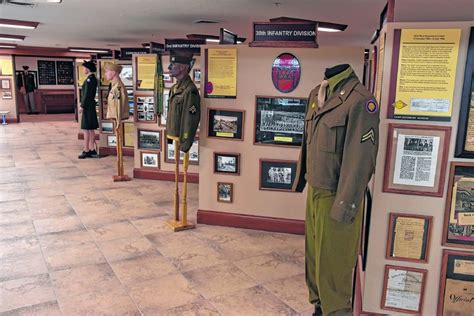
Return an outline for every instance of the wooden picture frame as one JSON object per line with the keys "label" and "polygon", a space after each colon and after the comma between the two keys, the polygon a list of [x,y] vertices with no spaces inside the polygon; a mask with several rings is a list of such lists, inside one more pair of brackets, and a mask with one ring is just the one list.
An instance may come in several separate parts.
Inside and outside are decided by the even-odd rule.
{"label": "wooden picture frame", "polygon": [[123,132],[122,140],[123,144],[122,144],[124,148],[134,148],[135,132],[135,127],[133,122],[129,122],[125,121],[122,126],[122,134]]}
{"label": "wooden picture frame", "polygon": [[396,124],[390,123],[389,125],[383,187],[383,192],[439,197],[443,196],[445,176],[451,131],[451,127],[432,125]]}
{"label": "wooden picture frame", "polygon": [[135,114],[134,121],[141,123],[157,123],[157,115],[155,111],[155,99],[153,95],[135,95],[135,103],[134,101],[135,111],[134,109]]}
{"label": "wooden picture frame", "polygon": [[297,161],[285,160],[263,159],[259,159],[259,190],[277,191],[294,192],[292,188],[296,175]]}
{"label": "wooden picture frame", "polygon": [[390,213],[388,235],[386,249],[386,259],[393,260],[426,263],[428,262],[430,246],[430,241],[433,217],[420,215],[396,213]]}
{"label": "wooden picture frame", "polygon": [[216,138],[230,140],[235,140],[244,141],[244,134],[245,110],[230,110],[218,108],[208,108],[208,121],[207,123],[208,137],[212,138]]}
{"label": "wooden picture frame", "polygon": [[302,142],[304,130],[305,115],[308,99],[299,97],[289,97],[289,98],[274,96],[256,96],[255,99],[254,141],[254,145],[281,146],[299,148]]}
{"label": "wooden picture frame", "polygon": [[107,146],[110,147],[117,147],[117,139],[115,134],[111,135],[107,135]]}
{"label": "wooden picture frame", "polygon": [[[167,163],[175,163],[174,152],[174,140],[170,139],[171,138],[164,137],[165,157],[164,161]],[[189,152],[189,164],[192,165],[199,165],[199,137],[196,135],[192,146]],[[179,164],[182,164],[183,162],[184,157],[184,153],[180,151],[180,159]]]}
{"label": "wooden picture frame", "polygon": [[233,203],[233,183],[217,182],[217,202],[228,203]]}
{"label": "wooden picture frame", "polygon": [[160,153],[155,151],[153,152],[145,151],[141,151],[140,154],[140,164],[141,168],[154,169],[160,169]]}
{"label": "wooden picture frame", "polygon": [[[423,307],[423,303],[425,291],[428,270],[415,268],[391,265],[386,265],[385,269],[383,285],[383,291],[381,301],[381,309],[388,310],[412,314],[421,314]],[[412,302],[407,302],[407,298],[411,298]],[[402,297],[398,298],[397,299],[397,294]]]}
{"label": "wooden picture frame", "polygon": [[474,296],[474,253],[464,251],[443,249],[439,294],[438,301],[438,311],[437,315],[472,315],[473,300]]}
{"label": "wooden picture frame", "polygon": [[[462,92],[460,112],[459,117],[455,151],[455,157],[464,158],[474,158],[474,101],[474,27],[471,27],[467,58],[464,74],[464,80]],[[469,137],[469,144],[465,143]]]}
{"label": "wooden picture frame", "polygon": [[[215,173],[231,175],[240,175],[240,153],[218,152],[214,152],[213,154],[214,160],[213,158],[214,172]],[[227,161],[219,161],[219,158],[228,158]],[[231,160],[234,159],[235,163]]]}
{"label": "wooden picture frame", "polygon": [[10,90],[12,86],[11,83],[11,79],[7,78],[2,78],[1,80],[0,78],[1,86],[0,84],[0,89],[5,90]]}
{"label": "wooden picture frame", "polygon": [[[137,148],[139,149],[143,149],[149,151],[158,151],[158,152],[162,150],[162,131],[156,130],[137,129]],[[155,140],[158,139],[158,141]]]}
{"label": "wooden picture frame", "polygon": [[444,220],[442,243],[445,246],[470,249],[474,249],[474,209],[471,196],[474,185],[474,163],[468,162],[451,162],[450,167]]}
{"label": "wooden picture frame", "polygon": [[113,121],[100,121],[100,133],[105,134],[115,134],[115,122]]}

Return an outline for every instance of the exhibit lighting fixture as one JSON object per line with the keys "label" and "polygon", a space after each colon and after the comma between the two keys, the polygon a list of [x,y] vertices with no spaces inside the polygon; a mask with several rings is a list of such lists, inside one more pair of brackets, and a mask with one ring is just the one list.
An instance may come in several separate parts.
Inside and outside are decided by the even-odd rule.
{"label": "exhibit lighting fixture", "polygon": [[3,48],[7,49],[5,48],[11,49],[15,49],[16,47],[16,45],[8,44],[6,44],[0,43],[0,48]]}
{"label": "exhibit lighting fixture", "polygon": [[25,38],[25,36],[12,35],[4,34],[0,34],[0,40],[9,41],[23,41]]}
{"label": "exhibit lighting fixture", "polygon": [[68,51],[75,52],[93,53],[110,53],[110,50],[105,49],[87,48],[76,48],[72,47],[68,49],[70,50]]}
{"label": "exhibit lighting fixture", "polygon": [[344,31],[347,27],[347,25],[340,24],[327,22],[318,22],[318,31],[323,32],[339,32]]}
{"label": "exhibit lighting fixture", "polygon": [[219,43],[219,39],[210,38],[206,38],[206,42],[215,42]]}
{"label": "exhibit lighting fixture", "polygon": [[10,28],[27,29],[36,29],[39,23],[39,22],[28,21],[24,21],[7,19],[0,19],[0,27]]}

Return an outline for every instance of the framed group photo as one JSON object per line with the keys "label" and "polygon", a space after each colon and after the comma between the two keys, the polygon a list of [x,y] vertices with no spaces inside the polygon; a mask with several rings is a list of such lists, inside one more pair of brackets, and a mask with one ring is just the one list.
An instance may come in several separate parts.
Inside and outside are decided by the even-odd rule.
{"label": "framed group photo", "polygon": [[451,131],[451,127],[427,125],[395,124],[389,124],[389,128],[387,140],[387,147],[383,189],[384,192],[441,197],[443,196],[444,183]]}
{"label": "framed group photo", "polygon": [[233,110],[214,109],[208,108],[208,137],[216,137],[226,139],[243,140],[243,135],[244,117],[245,111]]}
{"label": "framed group photo", "polygon": [[236,153],[224,153],[214,152],[214,172],[217,173],[227,174],[234,175],[240,175],[240,154]]}
{"label": "framed group photo", "polygon": [[[175,163],[175,141],[171,139],[167,138],[166,137],[165,158],[165,162],[168,163]],[[194,140],[192,145],[189,151],[189,164],[198,165],[199,163],[199,139],[196,137]],[[180,163],[182,163],[184,158],[184,152],[180,151]]]}
{"label": "framed group photo", "polygon": [[155,152],[150,152],[142,151],[141,153],[140,151],[141,159],[141,167],[144,168],[150,168],[159,169],[159,153]]}
{"label": "framed group photo", "polygon": [[159,151],[161,150],[161,131],[146,130],[138,129],[137,132],[137,139],[138,149],[154,150]]}
{"label": "framed group photo", "polygon": [[259,178],[260,178],[259,185],[259,190],[264,190],[285,191],[292,192],[292,186],[296,176],[297,161],[278,160],[266,159],[260,159]]}

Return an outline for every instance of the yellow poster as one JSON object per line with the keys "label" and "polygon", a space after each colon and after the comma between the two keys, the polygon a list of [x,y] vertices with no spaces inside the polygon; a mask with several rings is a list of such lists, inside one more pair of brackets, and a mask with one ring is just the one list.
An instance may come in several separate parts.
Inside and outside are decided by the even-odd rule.
{"label": "yellow poster", "polygon": [[134,138],[135,134],[134,129],[134,124],[130,122],[124,122],[123,125],[123,132],[124,134],[123,139],[124,141],[123,146],[126,147],[134,147]]}
{"label": "yellow poster", "polygon": [[105,65],[108,63],[116,64],[119,62],[116,60],[110,59],[112,60],[100,60],[98,61],[99,65],[100,75],[100,84],[103,86],[107,86],[109,85],[110,81],[106,80],[105,73]]}
{"label": "yellow poster", "polygon": [[13,68],[12,61],[10,60],[0,60],[0,74],[5,76],[9,76],[13,75]]}
{"label": "yellow poster", "polygon": [[137,59],[137,89],[144,90],[153,90],[155,87],[155,79],[156,75],[157,59],[156,55],[152,56],[137,56],[136,61]]}
{"label": "yellow poster", "polygon": [[207,79],[205,89],[206,97],[214,98],[236,98],[237,90],[237,48],[211,48],[207,50]]}
{"label": "yellow poster", "polygon": [[394,118],[411,119],[421,119],[441,121],[449,121],[452,113],[452,104],[461,31],[460,29],[403,29],[401,31],[395,99],[393,104],[394,108]]}
{"label": "yellow poster", "polygon": [[87,78],[87,75],[85,75],[84,70],[81,64],[78,64],[77,67],[76,72],[77,70],[77,84],[78,86],[82,86],[84,82]]}

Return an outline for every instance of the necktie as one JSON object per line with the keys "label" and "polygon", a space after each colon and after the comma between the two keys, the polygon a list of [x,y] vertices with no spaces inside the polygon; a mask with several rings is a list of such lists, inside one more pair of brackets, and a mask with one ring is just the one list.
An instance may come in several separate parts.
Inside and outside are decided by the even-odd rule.
{"label": "necktie", "polygon": [[326,101],[327,88],[329,84],[330,83],[326,80],[323,80],[320,86],[320,88],[318,94],[318,108],[322,108],[324,106],[324,102]]}

